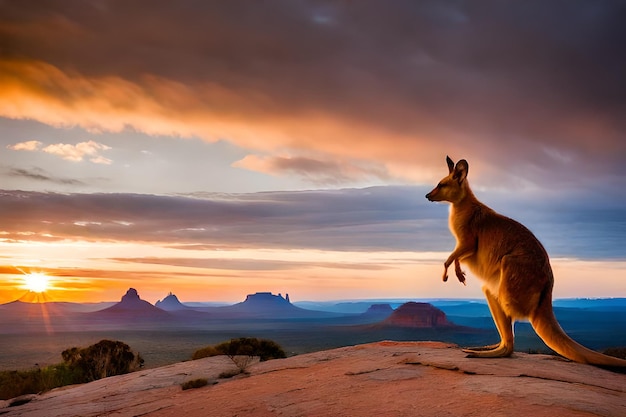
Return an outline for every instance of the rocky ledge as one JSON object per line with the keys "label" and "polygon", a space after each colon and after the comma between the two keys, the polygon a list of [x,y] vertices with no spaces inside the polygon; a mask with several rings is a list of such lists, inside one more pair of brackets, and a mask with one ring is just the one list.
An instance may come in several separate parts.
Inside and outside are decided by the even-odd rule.
{"label": "rocky ledge", "polygon": [[[256,416],[460,416],[626,416],[626,375],[563,360],[552,356],[517,353],[510,359],[469,359],[455,346],[437,342],[379,342],[295,356],[287,359],[256,363],[248,368],[249,374],[221,380],[219,374],[234,369],[233,363],[226,357],[206,358],[104,379],[83,385],[60,388],[40,395],[22,399],[25,404],[9,407],[10,401],[0,402],[0,416],[52,416]],[[209,386],[182,391],[181,383],[197,378],[208,378]]]}

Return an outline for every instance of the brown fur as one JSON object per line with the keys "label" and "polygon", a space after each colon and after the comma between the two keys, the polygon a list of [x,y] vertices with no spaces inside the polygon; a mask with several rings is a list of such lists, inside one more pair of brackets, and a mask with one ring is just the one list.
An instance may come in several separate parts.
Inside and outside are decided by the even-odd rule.
{"label": "brown fur", "polygon": [[452,203],[448,225],[456,240],[456,247],[444,263],[443,281],[447,281],[449,267],[454,262],[456,275],[460,282],[465,283],[465,274],[461,269],[460,263],[467,265],[474,274],[484,282],[483,290],[501,339],[499,344],[484,347],[463,349],[472,357],[505,357],[512,354],[514,347],[513,322],[517,319],[529,319],[536,332],[549,347],[566,358],[579,362],[611,367],[626,367],[626,361],[598,353],[586,348],[569,338],[559,325],[553,313],[552,301],[553,276],[547,252],[531,231],[516,221],[497,213],[479,201],[471,191],[467,178],[469,167],[464,159],[456,164],[447,156],[449,174],[425,197],[431,201],[444,201]]}

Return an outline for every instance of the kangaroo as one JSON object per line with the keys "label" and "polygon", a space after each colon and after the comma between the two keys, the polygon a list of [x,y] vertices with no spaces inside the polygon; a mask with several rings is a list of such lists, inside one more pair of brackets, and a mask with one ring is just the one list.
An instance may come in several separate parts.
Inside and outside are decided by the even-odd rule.
{"label": "kangaroo", "polygon": [[444,263],[443,282],[448,280],[448,269],[453,262],[458,281],[465,284],[465,272],[460,268],[462,263],[484,282],[483,290],[492,316],[501,339],[500,343],[488,346],[462,349],[471,357],[506,357],[512,355],[514,348],[513,322],[517,319],[528,319],[537,334],[555,352],[573,361],[604,367],[626,367],[626,361],[599,353],[584,347],[573,340],[562,330],[553,313],[552,303],[553,275],[547,252],[531,231],[521,224],[496,212],[482,203],[474,196],[467,179],[469,167],[465,159],[455,164],[450,158],[446,157],[449,173],[425,197],[430,201],[436,202],[443,201],[451,203],[449,227],[456,240],[456,247]]}

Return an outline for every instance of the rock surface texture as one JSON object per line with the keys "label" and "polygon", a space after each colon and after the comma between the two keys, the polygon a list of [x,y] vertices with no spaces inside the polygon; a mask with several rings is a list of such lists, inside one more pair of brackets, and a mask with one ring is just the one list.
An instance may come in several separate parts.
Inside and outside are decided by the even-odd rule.
{"label": "rock surface texture", "polygon": [[[219,379],[219,373],[235,369],[233,363],[226,357],[207,358],[100,380],[84,385],[61,388],[33,397],[29,403],[8,408],[10,401],[0,402],[0,415],[9,417],[18,416],[41,417],[66,416],[256,416],[491,416],[626,416],[626,376],[590,366],[573,363],[550,356],[517,353],[510,359],[469,359],[456,346],[435,342],[379,342],[296,356],[286,359],[256,363],[248,368],[249,374],[226,379]],[[208,378],[209,386],[182,391],[181,383],[197,378]]]}

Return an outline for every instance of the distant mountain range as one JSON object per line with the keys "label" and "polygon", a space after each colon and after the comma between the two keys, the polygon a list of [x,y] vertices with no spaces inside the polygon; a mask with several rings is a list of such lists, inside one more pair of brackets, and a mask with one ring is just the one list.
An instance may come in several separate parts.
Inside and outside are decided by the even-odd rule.
{"label": "distant mountain range", "polygon": [[[337,302],[292,302],[285,296],[262,292],[248,295],[242,302],[230,305],[181,302],[172,292],[154,305],[142,299],[137,291],[131,288],[115,303],[86,304],[53,302],[39,304],[17,301],[0,305],[0,368],[19,369],[37,363],[56,363],[59,353],[73,344],[86,346],[99,338],[117,338],[140,351],[150,366],[188,359],[193,349],[237,337],[258,337],[274,340],[293,354],[383,340],[438,340],[465,346],[479,346],[495,342],[499,338],[485,300],[361,300]],[[596,350],[626,345],[626,299],[571,299],[555,301],[555,313],[563,329],[579,343]],[[517,322],[515,328],[517,349],[550,352],[527,322]]]}
{"label": "distant mountain range", "polygon": [[359,317],[363,321],[373,321],[386,318],[393,311],[389,305],[375,307],[363,314],[350,314],[311,310],[295,306],[289,300],[289,296],[275,295],[268,292],[260,292],[248,295],[244,301],[233,305],[196,307],[182,304],[175,294],[171,293],[154,305],[145,300],[141,299],[136,289],[130,288],[121,298],[119,302],[85,306],[74,303],[49,302],[45,303],[30,303],[16,301],[0,305],[0,333],[6,332],[13,333],[46,331],[87,330],[105,330],[129,328],[157,326],[161,328],[198,327],[225,320],[271,320],[278,321],[308,319],[330,319],[340,317]]}
{"label": "distant mountain range", "polygon": [[16,300],[11,302],[3,304],[0,304],[0,311],[12,311],[17,312],[21,311],[26,314],[33,313],[39,313],[42,309],[46,309],[48,315],[64,315],[74,313],[83,313],[99,311],[116,304],[112,302],[88,303],[56,302],[36,303],[19,300]]}
{"label": "distant mountain range", "polygon": [[[381,300],[328,303],[305,302],[295,305],[289,300],[289,296],[275,295],[269,292],[259,292],[248,295],[244,301],[233,305],[219,306],[196,303],[189,305],[181,302],[172,292],[154,305],[141,299],[137,290],[131,287],[117,303],[84,304],[61,302],[31,303],[16,301],[0,305],[0,333],[48,332],[129,329],[221,329],[250,328],[263,320],[265,328],[286,328],[301,320],[322,325],[335,326],[374,325],[380,328],[424,328],[440,329],[460,326],[483,329],[494,329],[493,321],[485,302],[474,300],[433,300],[429,303],[397,300]],[[555,310],[557,317],[566,328],[580,327],[580,314],[584,312],[586,318],[600,324],[608,320],[606,314],[626,312],[626,298],[616,299],[572,299],[555,301]],[[612,318],[612,322],[619,327],[622,321]],[[522,329],[526,324],[520,323]]]}
{"label": "distant mountain range", "polygon": [[444,313],[428,304],[422,303],[408,304],[394,311],[388,303],[370,303],[365,312],[359,313],[343,313],[306,309],[291,304],[289,296],[275,295],[269,292],[259,292],[248,295],[244,301],[233,305],[196,307],[186,305],[179,300],[175,294],[171,293],[154,305],[140,298],[138,291],[131,287],[116,304],[100,304],[101,309],[94,311],[94,305],[87,307],[73,303],[28,303],[17,301],[0,305],[0,332],[58,331],[73,330],[103,330],[157,327],[161,329],[186,327],[201,328],[212,323],[236,320],[240,321],[269,320],[276,322],[299,320],[334,320],[335,324],[349,325],[384,322],[388,325],[406,326],[410,323],[419,327],[435,327],[447,324]]}

